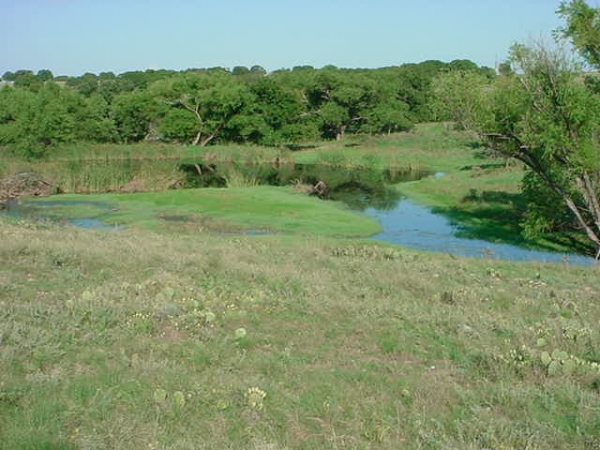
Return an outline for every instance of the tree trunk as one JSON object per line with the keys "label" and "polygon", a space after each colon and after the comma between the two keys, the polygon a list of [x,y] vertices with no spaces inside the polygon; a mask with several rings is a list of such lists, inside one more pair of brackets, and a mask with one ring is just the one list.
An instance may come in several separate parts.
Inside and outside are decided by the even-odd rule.
{"label": "tree trunk", "polygon": [[[486,134],[480,136],[486,138],[491,149],[512,157],[522,162],[534,172],[543,179],[549,188],[561,197],[587,236],[593,243],[596,249],[595,259],[600,260],[600,203],[598,199],[595,183],[585,170],[581,176],[575,177],[579,192],[583,198],[584,205],[578,205],[566,189],[561,186],[546,169],[538,157],[525,145],[515,136],[496,134]],[[516,142],[519,147],[517,151],[509,150],[508,154],[500,147],[495,144],[499,141],[509,142],[508,141]],[[593,225],[588,222],[584,216],[586,211],[592,215]],[[573,166],[568,169],[573,171]]]}
{"label": "tree trunk", "polygon": [[345,132],[346,126],[343,126],[339,128],[337,133],[336,134],[336,141],[342,141],[345,135]]}
{"label": "tree trunk", "polygon": [[[594,244],[597,250],[595,258],[597,261],[600,257],[600,227],[595,231],[585,219],[582,213],[582,208],[578,206],[568,192],[564,189],[549,175],[546,172],[535,158],[531,158],[528,162],[526,159],[518,158],[526,164],[543,179],[552,190],[562,197],[568,207],[574,215],[577,221],[583,229],[588,237]],[[584,201],[590,209],[596,225],[598,222],[598,217],[594,215],[594,210],[588,202],[594,203],[586,195],[583,191]],[[594,198],[596,197],[592,194]]]}
{"label": "tree trunk", "polygon": [[581,226],[583,227],[585,232],[588,237],[596,246],[597,252],[595,258],[598,261],[600,257],[600,233],[596,233],[587,223],[581,214],[575,202],[569,197],[563,194],[563,198],[571,211],[573,212]]}
{"label": "tree trunk", "polygon": [[217,135],[213,134],[206,137],[206,138],[200,141],[200,146],[203,147],[207,146],[215,137]]}
{"label": "tree trunk", "polygon": [[192,142],[192,145],[196,146],[197,145],[198,145],[201,139],[202,133],[202,131],[199,131],[195,137]]}

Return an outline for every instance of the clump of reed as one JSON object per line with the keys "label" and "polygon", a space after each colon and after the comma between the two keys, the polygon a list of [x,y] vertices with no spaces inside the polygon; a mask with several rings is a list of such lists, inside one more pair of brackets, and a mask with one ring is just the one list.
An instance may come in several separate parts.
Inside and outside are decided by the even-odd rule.
{"label": "clump of reed", "polygon": [[253,187],[259,185],[259,179],[256,177],[245,173],[235,168],[230,168],[223,176],[226,182],[226,186],[229,188],[236,188]]}

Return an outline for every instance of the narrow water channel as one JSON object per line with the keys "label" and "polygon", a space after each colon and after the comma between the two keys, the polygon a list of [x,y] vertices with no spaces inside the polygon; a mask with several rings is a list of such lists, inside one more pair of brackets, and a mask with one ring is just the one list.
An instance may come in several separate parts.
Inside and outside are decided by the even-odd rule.
{"label": "narrow water channel", "polygon": [[407,199],[401,199],[393,209],[385,210],[374,208],[368,208],[365,212],[381,224],[383,231],[372,238],[413,249],[426,251],[447,253],[451,255],[517,261],[536,261],[573,264],[578,265],[593,265],[593,258],[571,253],[562,253],[532,250],[509,244],[491,242],[479,239],[470,239],[457,236],[459,228],[451,224],[449,220],[442,215],[433,213],[430,208],[417,204]]}

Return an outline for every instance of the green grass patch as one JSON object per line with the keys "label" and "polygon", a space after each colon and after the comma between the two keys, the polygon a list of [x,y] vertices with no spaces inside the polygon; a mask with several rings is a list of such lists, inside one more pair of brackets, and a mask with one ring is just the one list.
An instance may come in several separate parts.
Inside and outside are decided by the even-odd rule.
{"label": "green grass patch", "polygon": [[365,237],[379,232],[379,225],[368,217],[350,210],[340,203],[324,201],[295,192],[290,188],[261,186],[250,188],[174,190],[159,192],[128,194],[63,195],[32,201],[37,206],[52,205],[49,212],[54,218],[95,218],[110,226],[141,226],[155,229],[172,226],[180,229],[202,227],[217,231],[254,230],[346,237]]}

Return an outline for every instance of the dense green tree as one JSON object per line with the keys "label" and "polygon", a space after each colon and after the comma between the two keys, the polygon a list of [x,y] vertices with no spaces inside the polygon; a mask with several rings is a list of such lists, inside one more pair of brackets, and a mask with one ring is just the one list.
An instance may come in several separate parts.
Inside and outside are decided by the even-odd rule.
{"label": "dense green tree", "polygon": [[586,62],[595,67],[600,69],[600,8],[595,8],[589,5],[583,0],[574,0],[567,2],[561,2],[558,12],[565,22],[565,26],[557,30],[558,35],[569,40],[575,49],[579,52]]}
{"label": "dense green tree", "polygon": [[[245,108],[235,122],[239,134],[243,140],[270,145],[278,144],[287,141],[295,141],[305,132],[304,125],[304,103],[299,92],[283,86],[270,77],[261,77],[249,83],[249,89],[252,96],[252,102],[247,103]],[[313,133],[310,137],[315,137]]]}
{"label": "dense green tree", "polygon": [[28,70],[17,70],[14,75],[14,86],[27,89],[32,91],[37,92],[42,88],[43,83],[32,71]]}
{"label": "dense green tree", "polygon": [[298,66],[294,66],[292,69],[292,71],[313,71],[315,70],[313,66],[309,65],[302,65]]}
{"label": "dense green tree", "polygon": [[117,141],[118,137],[117,128],[115,122],[110,113],[110,106],[104,97],[99,94],[95,94],[83,100],[77,116],[77,126],[75,135],[78,140],[83,140],[103,143]]}
{"label": "dense green tree", "polygon": [[177,73],[175,71],[167,70],[149,70],[143,71],[132,71],[123,73],[118,76],[119,91],[146,90],[151,84],[157,81],[166,79]]}
{"label": "dense green tree", "polygon": [[50,81],[54,79],[54,75],[53,74],[50,70],[46,69],[42,69],[37,72],[36,76],[39,80],[43,82]]}
{"label": "dense green tree", "polygon": [[414,122],[424,122],[434,120],[434,117],[430,107],[433,78],[442,72],[447,71],[447,65],[439,61],[428,61],[418,64],[408,64],[398,67],[383,69],[379,76],[384,77],[379,84],[382,85],[390,86],[394,89],[393,96],[409,105],[409,109],[411,118]]}
{"label": "dense green tree", "polygon": [[[517,75],[506,77],[496,86],[489,111],[481,116],[480,131],[492,149],[523,162],[533,173],[526,181],[526,189],[537,194],[532,204],[538,206],[531,209],[528,231],[545,230],[565,216],[557,206],[556,199],[560,199],[570,213],[571,221],[566,226],[582,230],[597,250],[596,257],[600,256],[600,130],[600,96],[593,92],[582,82],[580,70],[564,52],[540,47],[526,47],[518,44],[512,48],[510,61]],[[550,215],[543,212],[554,211]]]}
{"label": "dense green tree", "polygon": [[183,108],[164,108],[159,121],[158,129],[162,137],[167,140],[183,143],[189,143],[196,138],[198,125],[195,117]]}
{"label": "dense green tree", "polygon": [[400,100],[392,98],[388,98],[379,102],[372,108],[365,112],[365,120],[360,130],[372,134],[376,134],[397,132],[410,130],[414,124],[411,119],[408,104]]}
{"label": "dense green tree", "polygon": [[464,71],[460,70],[442,73],[436,77],[433,83],[433,95],[431,104],[438,120],[453,121],[460,129],[467,130],[475,128],[477,119],[481,116],[487,98],[484,91],[491,89],[491,84],[488,78],[474,70]]}
{"label": "dense green tree", "polygon": [[11,145],[18,151],[29,157],[37,157],[45,155],[52,146],[73,141],[75,138],[76,114],[80,106],[78,95],[71,91],[63,89],[54,83],[47,83],[37,92],[21,89],[6,88],[1,91],[0,110],[0,144]]}
{"label": "dense green tree", "polygon": [[152,121],[155,116],[155,108],[154,103],[148,92],[143,91],[123,92],[115,98],[110,107],[110,116],[113,120],[117,131],[118,139],[124,142],[137,142],[142,140],[149,134]]}
{"label": "dense green tree", "polygon": [[[440,72],[463,66],[473,72],[484,71],[471,62],[459,60],[449,64],[434,61],[373,70],[351,70],[328,66],[318,70],[310,66],[298,66],[291,70],[282,69],[269,74],[260,66],[236,67],[231,71],[222,67],[189,69],[179,72],[164,70],[131,71],[118,75],[108,71],[98,75],[87,73],[77,77],[54,77],[62,87],[58,101],[71,102],[66,107],[69,115],[77,124],[69,139],[108,142],[112,141],[131,142],[147,139],[196,143],[203,146],[215,141],[250,142],[270,145],[321,138],[341,139],[346,133],[387,133],[409,129],[414,122],[432,120],[430,105],[432,79]],[[44,85],[52,84],[52,72],[43,70],[34,75],[32,71],[23,70],[6,74],[7,79],[14,80],[18,93],[12,91],[5,99],[21,95],[23,108],[48,95]],[[4,121],[2,126],[4,141],[27,122],[21,113],[17,121],[11,114],[0,111]],[[59,142],[66,140],[54,134],[50,141]]]}
{"label": "dense green tree", "polygon": [[109,71],[110,72],[101,72],[98,76],[99,80],[104,81],[110,81],[115,80],[118,78],[117,77],[113,72]]}
{"label": "dense green tree", "polygon": [[189,73],[174,76],[166,80],[155,83],[152,87],[152,93],[160,100],[170,107],[182,109],[194,118],[196,125],[194,138],[190,141],[192,145],[205,146],[216,138],[228,128],[232,119],[240,113],[249,100],[249,94],[247,86],[236,80],[231,74],[213,73],[197,74]]}
{"label": "dense green tree", "polygon": [[231,73],[236,76],[242,76],[250,74],[250,70],[247,67],[243,66],[234,66]]}
{"label": "dense green tree", "polygon": [[259,76],[263,76],[267,75],[267,71],[262,66],[258,65],[254,65],[250,68],[250,72],[254,75]]}
{"label": "dense green tree", "polygon": [[448,65],[449,70],[453,71],[470,72],[468,71],[478,72],[479,68],[477,64],[469,60],[463,60],[455,60],[451,61]]}
{"label": "dense green tree", "polygon": [[5,146],[16,143],[21,135],[20,125],[19,121],[24,115],[26,106],[32,101],[33,94],[28,91],[6,86],[0,89],[0,146]]}
{"label": "dense green tree", "polygon": [[361,74],[345,72],[333,67],[327,67],[318,72],[314,80],[314,86],[308,91],[308,96],[313,107],[317,108],[322,124],[323,136],[341,140],[350,127],[353,131],[358,130],[366,118],[365,113],[371,108],[374,102],[374,83],[367,77]]}
{"label": "dense green tree", "polygon": [[94,74],[88,72],[79,77],[70,78],[66,84],[85,96],[90,96],[98,91],[98,77]]}
{"label": "dense green tree", "polygon": [[147,78],[143,72],[139,71],[131,71],[129,72],[124,72],[118,76],[122,90],[127,91],[132,91],[136,89],[146,89],[148,86],[148,82]]}
{"label": "dense green tree", "polygon": [[2,76],[2,80],[7,81],[14,81],[15,77],[15,75],[14,73],[10,71],[6,71]]}
{"label": "dense green tree", "polygon": [[108,104],[112,103],[114,97],[118,95],[121,91],[121,87],[117,79],[99,79],[97,85],[96,94],[101,95]]}

